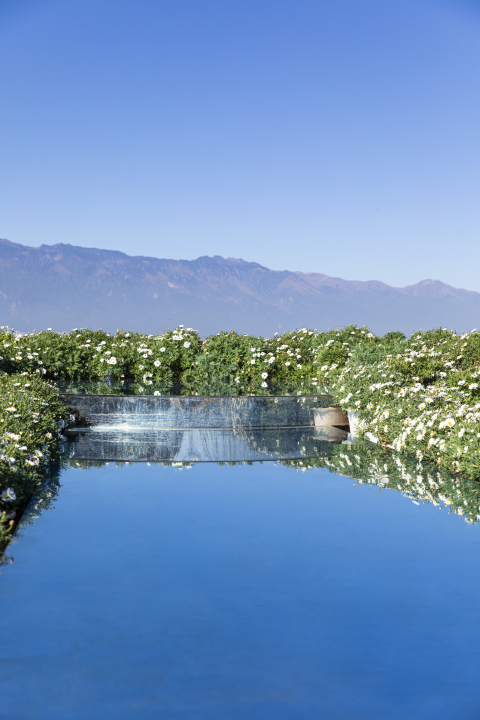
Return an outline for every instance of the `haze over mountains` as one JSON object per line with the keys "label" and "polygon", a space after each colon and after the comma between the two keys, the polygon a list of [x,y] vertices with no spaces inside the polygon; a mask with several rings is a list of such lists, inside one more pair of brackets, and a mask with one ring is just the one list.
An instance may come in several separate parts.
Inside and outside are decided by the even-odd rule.
{"label": "haze over mountains", "polygon": [[113,331],[121,327],[154,334],[183,323],[205,335],[231,329],[255,334],[266,335],[306,326],[322,330],[352,323],[365,324],[378,333],[399,329],[408,334],[414,329],[426,329],[441,325],[463,331],[480,325],[480,293],[454,288],[435,280],[426,280],[404,288],[395,288],[378,281],[348,281],[313,272],[273,271],[258,264],[237,259],[205,256],[192,261],[129,256],[120,252],[60,244],[35,248],[0,240],[0,323],[24,332],[49,327],[61,332],[76,327],[104,328]]}

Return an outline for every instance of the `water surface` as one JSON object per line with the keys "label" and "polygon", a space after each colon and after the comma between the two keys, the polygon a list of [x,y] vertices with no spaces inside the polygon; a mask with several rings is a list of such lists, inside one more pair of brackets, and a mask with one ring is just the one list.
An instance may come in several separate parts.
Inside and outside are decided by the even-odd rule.
{"label": "water surface", "polygon": [[145,464],[65,469],[55,507],[24,528],[11,549],[15,564],[3,568],[0,580],[0,718],[44,720],[156,719],[193,720],[413,719],[467,720],[480,717],[480,528],[431,505],[416,505],[396,491],[354,484],[352,480],[317,468],[304,473],[270,462],[222,467],[209,462],[182,469]]}

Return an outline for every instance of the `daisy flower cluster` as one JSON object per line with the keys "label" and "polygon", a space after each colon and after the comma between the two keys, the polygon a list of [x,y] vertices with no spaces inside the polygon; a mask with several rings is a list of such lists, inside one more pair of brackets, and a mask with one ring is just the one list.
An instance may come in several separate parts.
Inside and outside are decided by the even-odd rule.
{"label": "daisy flower cluster", "polygon": [[317,348],[315,361],[319,382],[326,386],[330,386],[336,379],[353,356],[354,352],[360,347],[367,348],[373,347],[378,342],[378,338],[365,327],[358,327],[354,324],[340,329],[333,330],[325,334],[324,340]]}
{"label": "daisy flower cluster", "polygon": [[324,333],[304,327],[268,338],[239,334],[233,331],[219,333],[202,340],[195,330],[180,325],[173,331],[149,335],[121,330],[113,334],[103,330],[75,329],[67,333],[56,333],[50,330],[22,335],[6,327],[0,329],[0,369],[8,373],[28,372],[55,381],[103,381],[106,377],[116,381],[136,381],[144,389],[157,384],[175,381],[197,386],[199,393],[226,392],[233,394],[268,393],[282,387],[284,392],[309,393],[323,392],[341,370],[359,343],[374,342],[375,338],[367,329],[354,326]]}
{"label": "daisy flower cluster", "polygon": [[280,335],[276,334],[271,338],[266,338],[239,334],[233,331],[220,333],[206,338],[191,378],[200,387],[214,389],[218,386],[231,387],[231,394],[267,394],[280,391],[286,393],[317,393],[323,386],[318,376],[317,349],[325,340],[326,334],[306,328],[302,328]]}
{"label": "daisy flower cluster", "polygon": [[4,547],[12,529],[44,477],[52,457],[55,457],[60,445],[59,428],[64,426],[68,413],[64,405],[59,399],[57,390],[35,374],[30,375],[26,374],[0,376],[0,552]]}
{"label": "daisy flower cluster", "polygon": [[203,344],[194,329],[180,326],[174,330],[155,335],[140,334],[121,330],[113,334],[101,330],[75,329],[67,333],[55,333],[50,330],[23,335],[17,334],[8,328],[0,329],[0,364],[3,370],[10,373],[29,372],[53,380],[100,380],[107,376],[115,380],[134,379],[148,385],[176,377],[181,377],[190,371]]}
{"label": "daisy flower cluster", "polygon": [[369,350],[359,347],[337,377],[332,390],[337,401],[343,407],[357,413],[362,422],[362,432],[372,439],[393,450],[413,454],[417,459],[426,461],[471,478],[480,478],[480,398],[479,387],[480,365],[480,334],[475,331],[459,335],[443,328],[427,332],[415,333],[411,338],[389,342],[379,342]]}

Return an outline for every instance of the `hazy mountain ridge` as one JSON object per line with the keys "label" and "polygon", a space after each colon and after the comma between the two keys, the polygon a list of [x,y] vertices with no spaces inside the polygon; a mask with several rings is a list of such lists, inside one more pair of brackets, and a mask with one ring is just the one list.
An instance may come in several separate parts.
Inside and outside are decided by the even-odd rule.
{"label": "hazy mountain ridge", "polygon": [[480,318],[480,293],[454,288],[436,280],[427,280],[402,288],[395,288],[378,281],[349,281],[321,274],[271,270],[253,262],[230,258],[204,256],[192,261],[129,256],[121,252],[60,244],[35,248],[0,240],[0,323],[25,331],[50,327],[59,330],[88,326],[114,329],[121,327],[156,333],[180,323],[196,327],[203,335],[228,329],[267,335],[305,325],[322,329],[354,322],[367,325],[378,333],[397,328],[409,333],[414,328],[426,328],[443,325],[466,331],[477,325]]}

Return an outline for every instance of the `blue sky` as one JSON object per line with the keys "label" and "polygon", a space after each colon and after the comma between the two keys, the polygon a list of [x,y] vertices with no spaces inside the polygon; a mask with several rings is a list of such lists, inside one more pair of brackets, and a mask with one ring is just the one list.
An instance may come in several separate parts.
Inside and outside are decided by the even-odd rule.
{"label": "blue sky", "polygon": [[429,277],[480,292],[480,2],[465,0],[109,0],[0,0],[0,236],[26,245],[65,243],[122,250],[127,253],[186,259],[215,254],[258,262],[271,268],[320,272],[349,279],[378,279],[400,287]]}

